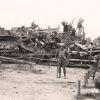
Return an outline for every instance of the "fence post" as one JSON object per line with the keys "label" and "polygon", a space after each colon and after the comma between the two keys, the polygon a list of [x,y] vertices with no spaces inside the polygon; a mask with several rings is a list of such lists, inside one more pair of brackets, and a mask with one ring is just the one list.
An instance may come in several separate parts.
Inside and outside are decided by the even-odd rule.
{"label": "fence post", "polygon": [[81,92],[81,85],[80,80],[78,80],[77,87],[77,96],[80,96]]}

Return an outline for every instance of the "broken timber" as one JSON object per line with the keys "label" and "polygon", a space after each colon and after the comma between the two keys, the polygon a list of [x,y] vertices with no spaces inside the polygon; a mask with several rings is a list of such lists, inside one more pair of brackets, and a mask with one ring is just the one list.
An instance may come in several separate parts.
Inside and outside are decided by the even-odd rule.
{"label": "broken timber", "polygon": [[34,65],[35,63],[27,61],[15,59],[13,58],[0,56],[0,59],[1,63],[4,61],[16,63],[23,64],[27,64]]}

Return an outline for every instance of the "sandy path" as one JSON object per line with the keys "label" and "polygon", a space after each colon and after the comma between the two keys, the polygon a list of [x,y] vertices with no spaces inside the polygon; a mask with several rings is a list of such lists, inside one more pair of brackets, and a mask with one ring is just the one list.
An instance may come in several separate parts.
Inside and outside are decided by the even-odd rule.
{"label": "sandy path", "polygon": [[[67,79],[64,79],[62,75],[62,78],[56,78],[56,68],[54,67],[48,68],[50,67],[46,68],[46,69],[45,73],[40,74],[36,74],[28,72],[22,71],[20,72],[15,70],[9,69],[8,69],[1,71],[0,76],[0,100],[75,100],[74,96],[77,94],[77,80],[81,79],[86,71],[85,69],[71,68],[66,68],[67,72]],[[37,67],[39,66],[34,66]]]}

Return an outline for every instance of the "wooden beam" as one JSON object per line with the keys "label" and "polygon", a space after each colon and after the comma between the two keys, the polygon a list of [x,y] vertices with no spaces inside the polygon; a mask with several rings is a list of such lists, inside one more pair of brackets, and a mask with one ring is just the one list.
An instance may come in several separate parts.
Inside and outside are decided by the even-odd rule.
{"label": "wooden beam", "polygon": [[24,64],[27,64],[34,65],[35,63],[27,61],[15,59],[13,58],[0,56],[1,63],[2,61],[3,60],[7,60],[13,62]]}

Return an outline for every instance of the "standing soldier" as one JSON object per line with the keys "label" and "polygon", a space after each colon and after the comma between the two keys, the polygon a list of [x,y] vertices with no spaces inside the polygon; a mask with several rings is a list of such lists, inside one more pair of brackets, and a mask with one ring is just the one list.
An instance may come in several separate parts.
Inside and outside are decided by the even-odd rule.
{"label": "standing soldier", "polygon": [[[67,59],[66,59],[68,55],[67,51],[65,51],[67,50],[63,48],[65,47],[61,47],[59,51],[57,51],[56,56],[58,59],[58,63],[57,72],[57,78],[61,78],[61,66],[63,69],[64,78],[66,78],[66,70],[65,66],[66,68],[66,63]],[[57,56],[58,56],[59,57],[57,57]]]}

